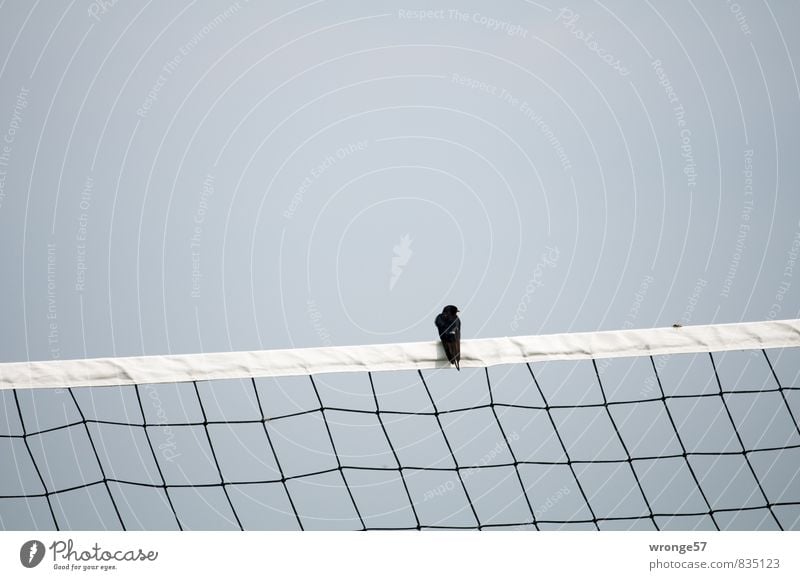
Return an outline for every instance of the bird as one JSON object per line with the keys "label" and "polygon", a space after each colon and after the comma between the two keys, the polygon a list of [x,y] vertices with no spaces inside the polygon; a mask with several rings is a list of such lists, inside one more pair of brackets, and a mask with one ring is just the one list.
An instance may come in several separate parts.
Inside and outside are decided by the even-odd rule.
{"label": "bird", "polygon": [[456,369],[460,371],[460,352],[461,322],[458,316],[459,310],[455,305],[447,305],[440,314],[436,316],[435,323],[446,355],[450,363],[455,365]]}

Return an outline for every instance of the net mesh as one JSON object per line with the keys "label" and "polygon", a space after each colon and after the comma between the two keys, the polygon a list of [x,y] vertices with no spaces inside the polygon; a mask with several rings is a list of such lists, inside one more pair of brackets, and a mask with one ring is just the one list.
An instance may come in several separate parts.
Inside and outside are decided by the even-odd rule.
{"label": "net mesh", "polygon": [[0,522],[4,529],[539,529],[800,529],[800,399],[798,347],[500,365],[483,368],[349,373],[54,389],[12,389],[0,391],[0,443],[4,468],[0,481]]}

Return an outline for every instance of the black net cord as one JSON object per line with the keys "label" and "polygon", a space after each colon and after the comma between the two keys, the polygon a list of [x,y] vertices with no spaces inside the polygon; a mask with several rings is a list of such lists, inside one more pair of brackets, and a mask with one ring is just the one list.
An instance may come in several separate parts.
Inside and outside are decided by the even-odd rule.
{"label": "black net cord", "polygon": [[178,529],[182,531],[183,527],[177,513],[167,486],[165,478],[158,458],[153,446],[148,429],[147,421],[140,393],[139,385],[135,383],[134,388],[138,404],[144,425],[144,433],[161,481],[160,486],[164,490],[165,497],[171,510]]}
{"label": "black net cord", "polygon": [[[779,528],[784,529],[773,509],[779,506],[800,506],[800,501],[770,501],[750,461],[750,454],[799,448],[796,444],[747,450],[727,405],[726,397],[744,393],[780,393],[795,429],[800,433],[795,415],[788,403],[786,393],[799,387],[782,385],[766,352],[762,350],[777,385],[776,389],[724,391],[716,367],[714,356],[710,354],[718,386],[718,392],[692,395],[666,395],[658,369],[652,356],[650,360],[659,389],[660,397],[631,401],[608,401],[596,364],[595,369],[603,398],[602,404],[550,405],[530,364],[526,367],[545,406],[512,405],[496,402],[488,369],[484,370],[489,391],[489,404],[455,409],[440,410],[436,404],[422,371],[417,372],[434,412],[410,412],[382,409],[372,378],[368,372],[376,410],[343,409],[324,405],[312,376],[310,378],[319,404],[318,408],[278,417],[269,417],[265,415],[255,378],[251,379],[260,415],[256,420],[209,421],[196,381],[193,386],[202,412],[203,422],[174,423],[170,426],[203,426],[220,482],[203,484],[167,484],[148,430],[156,425],[147,423],[138,384],[134,386],[143,423],[129,423],[86,418],[73,392],[69,390],[81,420],[31,433],[26,427],[17,391],[13,391],[23,435],[2,435],[2,437],[22,439],[43,491],[13,495],[0,495],[0,499],[15,498],[45,498],[55,529],[61,529],[51,500],[56,495],[97,485],[105,487],[120,525],[125,526],[108,483],[115,483],[161,489],[165,494],[178,528],[184,529],[171,497],[170,489],[221,487],[240,529],[244,527],[227,490],[227,486],[275,483],[282,483],[299,528],[303,529],[302,519],[287,483],[292,480],[328,473],[339,472],[363,529],[384,529],[366,526],[345,475],[346,470],[399,471],[406,497],[414,515],[414,526],[390,529],[477,529],[524,526],[540,528],[541,524],[591,524],[597,530],[600,522],[647,520],[657,528],[656,518],[668,518],[680,516],[708,516],[716,529],[721,529],[716,515],[726,512],[730,513],[768,509]],[[30,437],[83,425],[100,468],[101,479],[58,490],[49,490],[29,443]],[[337,466],[333,468],[289,476],[285,475],[267,427],[267,422],[321,411]],[[244,424],[260,422],[280,475],[280,479],[253,481],[226,481],[219,464],[208,424]],[[90,423],[120,425],[142,428],[159,474],[160,482],[144,483],[107,477],[94,440],[88,427]],[[688,452],[669,406],[670,399],[697,398],[720,397],[739,443],[740,451]],[[460,465],[441,421],[441,416],[447,413],[490,408],[511,456],[512,462],[502,464]],[[648,514],[622,517],[598,517],[575,471],[575,464],[595,464],[600,463],[628,463],[647,507]],[[462,475],[463,470],[502,467],[514,467],[530,517],[517,522],[492,524],[481,522]],[[553,409],[590,408],[604,407],[626,455],[625,459],[600,460],[596,459],[576,460],[571,458],[552,413]],[[537,519],[519,470],[519,465],[567,465],[592,519]],[[476,525],[453,526],[422,523],[406,479],[407,470],[426,470],[453,473],[457,476]],[[351,466],[342,463],[325,412],[334,410],[375,414],[395,460],[395,466],[379,467]],[[654,513],[634,468],[637,461],[682,458],[706,507],[705,511],[670,513]],[[743,456],[763,498],[765,505],[713,509],[690,460],[691,456],[735,456]],[[632,457],[611,412],[613,405],[636,403],[646,401],[661,401],[682,453],[647,457]],[[425,415],[434,417],[455,468],[403,465],[382,419],[386,414],[403,415]],[[499,407],[542,410],[546,412],[566,461],[522,461],[515,455],[497,411]]]}
{"label": "black net cord", "polygon": [[575,482],[588,509],[591,515],[591,521],[595,528],[599,531],[598,519],[594,510],[576,473],[568,451],[552,415],[551,409],[530,364],[526,362],[526,366],[541,398],[545,405],[544,409],[548,416],[551,425],[556,435],[562,450],[567,460],[566,462]]}
{"label": "black net cord", "polygon": [[494,419],[502,435],[505,444],[512,458],[515,473],[531,517],[531,523],[537,531],[540,529],[536,520],[536,516],[519,470],[519,462],[506,434],[505,430],[498,416],[494,399],[493,391],[488,368],[484,368],[487,385],[490,401],[490,405]]}
{"label": "black net cord", "polygon": [[67,388],[68,391],[79,414],[86,434],[89,439],[92,450],[98,466],[100,470],[103,484],[109,497],[122,530],[126,530],[124,522],[120,513],[114,497],[108,484],[108,479],[97,451],[95,443],[93,439],[83,412],[76,398],[72,388]]}
{"label": "black net cord", "polygon": [[482,527],[481,522],[461,474],[461,469],[456,458],[449,440],[443,428],[438,408],[432,396],[421,370],[417,370],[418,374],[426,392],[429,400],[434,410],[434,414],[439,430],[442,435],[451,457],[454,465],[456,466],[455,471],[468,503],[470,509],[477,523],[477,529],[481,531]]}
{"label": "black net cord", "polygon": [[19,400],[17,390],[13,389],[14,398],[22,430],[22,438],[26,449],[35,469],[38,478],[44,492],[44,494],[53,523],[56,530],[60,531],[59,523],[55,515],[50,497],[51,493],[48,490],[41,472],[30,447],[24,419]]}
{"label": "black net cord", "polygon": [[330,428],[324,407],[315,382],[313,376],[309,375],[313,389],[317,399],[330,444],[333,451],[337,465],[337,469],[344,484],[353,507],[360,523],[362,530],[367,529],[360,511],[356,502],[349,484],[345,475],[343,467],[340,460],[339,454],[336,449],[335,443],[331,433]]}
{"label": "black net cord", "polygon": [[671,426],[682,451],[682,457],[699,492],[708,510],[706,514],[711,520],[718,532],[721,528],[714,515],[714,511],[702,487],[695,471],[688,457],[685,445],[675,423],[674,418],[669,407],[659,372],[653,357],[649,356],[650,360],[660,392],[660,397]]}
{"label": "black net cord", "polygon": [[796,432],[800,435],[800,425],[799,427],[798,422],[786,397],[786,388],[784,388],[774,368],[772,363],[765,349],[760,350],[763,354],[769,367],[771,373],[778,387],[778,392],[779,392],[785,407],[795,427]]}
{"label": "black net cord", "polygon": [[255,378],[251,378],[251,382],[253,387],[260,414],[260,421],[271,452],[275,460],[281,478],[280,480],[300,530],[304,530],[303,524],[297,509],[288,488],[286,476],[281,463],[276,452],[266,424],[268,420],[265,416],[261,400]]}
{"label": "black net cord", "polygon": [[756,482],[760,493],[772,518],[782,532],[784,528],[774,512],[773,508],[753,467],[737,426],[732,416],[723,391],[713,353],[708,353],[710,358],[719,392],[718,393],[730,423],[733,428],[743,456],[746,464],[753,478]]}
{"label": "black net cord", "polygon": [[193,381],[194,389],[200,406],[203,419],[203,427],[219,477],[222,490],[233,514],[237,524],[240,530],[244,530],[241,521],[229,494],[227,487],[214,447],[208,428],[208,424],[207,417],[197,385],[197,381]]}
{"label": "black net cord", "polygon": [[655,529],[659,530],[658,524],[654,516],[652,508],[642,486],[636,470],[634,468],[631,455],[625,443],[614,418],[609,408],[605,391],[596,362],[593,358],[592,363],[601,393],[606,414],[611,423],[617,438],[625,453],[627,463],[631,473],[635,480],[642,498],[647,508],[651,522]]}
{"label": "black net cord", "polygon": [[417,512],[415,504],[411,496],[405,476],[403,472],[404,471],[399,459],[398,455],[384,424],[377,395],[374,384],[371,371],[368,375],[375,405],[375,413],[387,443],[392,453],[399,472],[403,487],[414,517],[416,525],[415,528],[420,531],[421,527],[419,516]]}
{"label": "black net cord", "polygon": [[[622,401],[609,401],[605,404],[601,403],[591,403],[567,405],[550,405],[544,406],[494,402],[494,408],[508,408],[539,411],[585,409],[622,406],[640,403],[688,399],[719,398],[719,392],[709,393],[673,395]],[[175,422],[163,422],[147,424],[148,427],[201,427],[205,425],[243,425],[260,423],[261,419],[228,419],[218,420]],[[404,411],[383,409],[379,412],[383,415],[428,416],[455,414],[471,411],[492,408],[492,404],[487,403],[472,406],[449,409],[441,409],[436,412],[430,411]],[[267,422],[307,415],[321,411],[336,411],[349,413],[375,415],[375,410],[369,410],[323,405],[322,407],[267,417]],[[27,432],[28,437],[39,435],[82,425],[83,421],[79,420],[49,428]],[[138,423],[88,418],[84,420],[88,423],[134,427],[146,427],[145,423]],[[722,391],[728,395],[781,393],[781,388],[770,389]],[[800,444],[768,448],[759,448],[752,451],[798,448]],[[782,392],[800,391],[800,387],[783,387]],[[0,434],[0,438],[21,438],[21,435]],[[671,457],[668,455],[652,456],[653,459]],[[723,454],[726,452],[711,452],[711,454]]]}

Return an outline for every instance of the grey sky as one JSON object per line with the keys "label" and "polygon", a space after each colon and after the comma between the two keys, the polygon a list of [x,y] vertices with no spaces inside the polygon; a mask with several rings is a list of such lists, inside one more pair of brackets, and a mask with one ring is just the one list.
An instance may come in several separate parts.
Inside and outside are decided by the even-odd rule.
{"label": "grey sky", "polygon": [[[0,360],[10,361],[432,340],[434,315],[447,303],[461,307],[464,338],[792,318],[800,312],[797,257],[800,247],[798,42],[790,27],[800,16],[797,4],[789,1],[691,2],[458,2],[458,9],[435,2],[271,2],[97,3],[83,0],[57,6],[6,1],[0,8],[0,266],[3,271]],[[71,400],[55,401],[60,421],[75,412]],[[478,457],[492,449],[480,442]]]}
{"label": "grey sky", "polygon": [[[491,7],[465,1],[456,13],[428,1],[404,12],[393,3],[222,3],[157,6],[120,2],[98,13],[97,5],[78,2],[57,10],[13,2],[3,7],[2,132],[11,137],[0,209],[4,287],[2,359],[12,360],[426,340],[433,336],[432,318],[445,302],[462,306],[465,337],[668,325],[680,319],[700,323],[796,317],[800,300],[787,262],[800,228],[796,137],[800,99],[795,71],[796,41],[778,25],[798,16],[791,2],[691,3],[575,3],[563,6],[519,1]],[[411,9],[433,9],[422,21]]]}

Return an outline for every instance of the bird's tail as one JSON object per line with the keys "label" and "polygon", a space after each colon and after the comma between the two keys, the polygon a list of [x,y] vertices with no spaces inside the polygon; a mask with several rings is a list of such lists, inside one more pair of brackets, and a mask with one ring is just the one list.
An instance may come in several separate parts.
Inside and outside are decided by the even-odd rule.
{"label": "bird's tail", "polygon": [[453,362],[453,363],[458,371],[460,371],[460,361],[457,359],[456,358]]}

